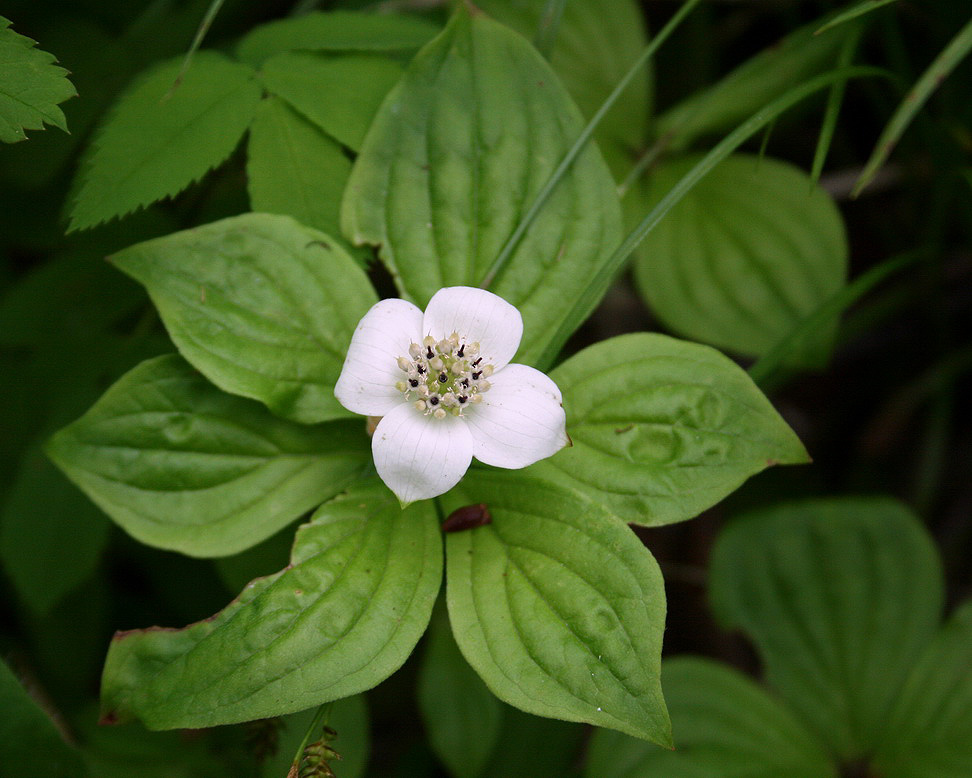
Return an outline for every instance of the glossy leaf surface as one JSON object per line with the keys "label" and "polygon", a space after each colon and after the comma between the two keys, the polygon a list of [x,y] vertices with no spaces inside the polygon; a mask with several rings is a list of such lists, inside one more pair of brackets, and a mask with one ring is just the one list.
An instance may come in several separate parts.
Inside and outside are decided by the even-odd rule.
{"label": "glossy leaf surface", "polygon": [[318,510],[310,522],[298,530],[289,566],[278,574],[250,582],[237,599],[215,616],[180,630],[154,629],[117,633],[108,653],[102,684],[102,714],[111,720],[141,719],[150,729],[199,728],[295,712],[371,688],[396,670],[411,652],[428,623],[441,580],[442,548],[434,507],[427,501],[402,510],[383,484],[369,481]]}

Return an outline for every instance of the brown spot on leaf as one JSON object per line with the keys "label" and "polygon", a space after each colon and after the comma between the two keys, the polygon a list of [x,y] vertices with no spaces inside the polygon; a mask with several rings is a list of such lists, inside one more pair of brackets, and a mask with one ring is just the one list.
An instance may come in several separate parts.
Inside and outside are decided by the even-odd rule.
{"label": "brown spot on leaf", "polygon": [[461,507],[450,514],[442,524],[442,531],[446,533],[468,530],[491,523],[491,516],[485,503],[481,503]]}

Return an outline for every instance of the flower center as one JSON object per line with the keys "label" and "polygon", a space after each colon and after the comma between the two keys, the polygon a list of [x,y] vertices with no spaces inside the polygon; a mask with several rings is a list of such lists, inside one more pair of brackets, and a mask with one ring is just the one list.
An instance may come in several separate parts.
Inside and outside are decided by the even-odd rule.
{"label": "flower center", "polygon": [[482,396],[491,386],[487,379],[493,372],[493,365],[483,365],[483,357],[479,355],[479,343],[466,344],[454,331],[448,338],[437,342],[432,336],[425,337],[421,344],[412,342],[409,347],[409,354],[398,358],[398,365],[405,375],[405,379],[397,382],[396,387],[420,411],[437,419],[445,418],[449,414],[461,417],[466,407],[482,402]]}

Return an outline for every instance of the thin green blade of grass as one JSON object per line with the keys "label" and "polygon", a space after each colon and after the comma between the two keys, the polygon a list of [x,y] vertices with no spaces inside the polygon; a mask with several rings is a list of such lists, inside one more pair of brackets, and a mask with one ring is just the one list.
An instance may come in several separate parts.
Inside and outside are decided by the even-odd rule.
{"label": "thin green blade of grass", "polygon": [[935,90],[972,48],[972,20],[971,18],[935,59],[904,98],[883,131],[855,186],[851,196],[856,197],[869,184],[915,116]]}
{"label": "thin green blade of grass", "polygon": [[223,4],[224,0],[212,0],[198,28],[190,47],[185,56],[179,72],[171,88],[167,94],[168,98],[172,93],[180,84],[190,68],[193,56],[200,47],[215,18]]}
{"label": "thin green blade of grass", "polygon": [[852,20],[877,9],[897,1],[895,0],[864,0],[840,13],[816,30],[814,34],[818,35],[832,28]]}
{"label": "thin green blade of grass", "polygon": [[[834,84],[830,90],[812,165],[810,178],[813,186],[818,182],[831,146],[846,87],[846,80]],[[838,57],[837,68],[849,67],[856,53],[863,30],[863,25],[858,25],[847,35]]]}
{"label": "thin green blade of grass", "polygon": [[544,58],[549,59],[553,48],[566,3],[566,0],[547,0],[541,16],[540,22],[534,37],[534,45]]}

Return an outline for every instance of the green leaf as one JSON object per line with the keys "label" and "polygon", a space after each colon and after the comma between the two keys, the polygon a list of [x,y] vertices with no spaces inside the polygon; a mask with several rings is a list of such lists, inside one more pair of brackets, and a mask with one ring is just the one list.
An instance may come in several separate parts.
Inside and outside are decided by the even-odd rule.
{"label": "green leaf", "polygon": [[267,59],[278,53],[297,50],[314,51],[350,51],[405,52],[417,50],[437,34],[439,30],[437,26],[423,19],[403,14],[370,14],[345,11],[316,12],[271,22],[256,28],[241,40],[236,52],[239,59],[258,67]]}
{"label": "green leaf", "polygon": [[[551,69],[526,40],[483,15],[460,8],[444,32],[421,51],[381,107],[353,169],[342,209],[343,230],[356,243],[378,244],[403,296],[423,307],[438,288],[456,285],[478,285],[539,191],[583,128],[582,118]],[[567,314],[565,300],[575,299],[620,240],[620,214],[614,183],[596,148],[588,147],[575,161],[490,289],[521,309],[525,332],[516,361],[531,364],[550,342]],[[608,282],[595,290],[598,299]]]}
{"label": "green leaf", "polygon": [[71,230],[85,229],[180,192],[230,155],[252,120],[262,93],[253,69],[214,52],[199,51],[182,81],[175,83],[183,58],[167,62],[142,75],[119,99],[93,141],[93,147],[79,173],[80,180],[71,210]]}
{"label": "green leaf", "polygon": [[482,776],[501,776],[508,778],[537,778],[541,776],[555,776],[559,778],[577,775],[576,765],[586,739],[586,727],[580,724],[530,715],[515,708],[503,705],[501,729],[498,738],[499,747],[495,748]]}
{"label": "green leaf", "polygon": [[[841,215],[829,196],[797,168],[775,160],[747,155],[737,155],[726,158],[693,188],[646,237],[637,254],[634,274],[641,294],[664,323],[682,335],[745,355],[760,355],[768,351],[846,282],[848,247]],[[655,172],[644,211],[660,199],[699,159],[692,156],[663,166]],[[836,324],[835,318],[791,358],[799,362],[815,364],[828,347]]]}
{"label": "green leaf", "polygon": [[[418,702],[430,744],[451,775],[457,778],[478,778],[497,744],[503,717],[503,706],[487,688],[462,656],[450,631],[444,611],[432,618],[418,679]],[[489,775],[507,775],[491,771]]]}
{"label": "green leaf", "polygon": [[19,594],[36,614],[45,614],[69,592],[92,574],[108,538],[109,525],[104,516],[44,457],[40,444],[34,444],[25,454],[6,501],[0,510],[0,560]]}
{"label": "green leaf", "polygon": [[845,10],[840,12],[815,31],[816,36],[832,28],[843,24],[891,3],[897,0],[863,0],[855,5],[850,6]]}
{"label": "green leaf", "polygon": [[[595,2],[566,2],[549,60],[585,117],[592,117],[647,44],[642,11],[634,0],[599,0]],[[648,117],[651,111],[651,73],[647,67],[637,75],[602,121],[594,136],[617,177],[625,174],[630,166],[632,154],[645,142]],[[529,38],[535,36],[545,11],[544,2],[512,3],[507,0],[481,0],[476,4],[489,14]]]}
{"label": "green leaf", "polygon": [[141,719],[150,729],[207,727],[294,712],[366,690],[385,679],[405,661],[427,625],[441,581],[442,549],[435,508],[428,500],[402,511],[393,495],[379,481],[357,485],[347,495],[321,507],[297,533],[290,565],[278,574],[251,582],[236,600],[215,616],[180,630],[147,629],[116,634],[107,657],[102,686],[102,711],[107,720]]}
{"label": "green leaf", "polygon": [[4,662],[0,662],[0,710],[4,711],[0,719],[0,764],[3,768],[4,778],[35,778],[42,776],[53,778],[77,778],[88,774],[81,763],[77,751],[66,744],[48,716],[30,697]]}
{"label": "green leaf", "polygon": [[66,120],[58,104],[78,94],[67,77],[68,71],[53,64],[57,60],[53,55],[35,48],[36,41],[16,33],[10,27],[11,21],[0,15],[0,142],[13,143],[26,139],[25,130],[43,130],[45,123],[68,132]]}
{"label": "green leaf", "polygon": [[310,428],[276,418],[257,403],[220,392],[174,354],[145,361],[117,382],[84,416],[52,437],[47,453],[72,481],[131,535],[148,544],[197,556],[227,556],[254,545],[348,486],[370,467],[370,447],[359,422],[335,422]]}
{"label": "green leaf", "polygon": [[701,136],[724,132],[733,128],[755,112],[807,79],[828,69],[835,64],[846,34],[846,29],[831,30],[815,36],[821,22],[817,20],[799,29],[745,62],[709,88],[694,93],[659,116],[656,126],[657,137],[668,137],[669,148],[684,148]]}
{"label": "green leaf", "polygon": [[352,164],[336,142],[278,98],[270,96],[261,103],[250,131],[247,153],[248,188],[252,210],[292,216],[303,224],[334,236],[339,235],[339,215],[341,199]]}
{"label": "green leaf", "polygon": [[874,760],[885,778],[935,778],[948,775],[972,775],[972,602],[968,601],[961,605],[912,670],[905,686],[897,695],[893,711]]}
{"label": "green leaf", "polygon": [[280,53],[266,62],[261,71],[262,80],[269,91],[284,99],[305,116],[342,144],[355,151],[360,149],[370,125],[384,97],[401,77],[402,67],[394,61],[383,57],[351,54],[331,58],[309,52]]}
{"label": "green leaf", "polygon": [[664,585],[656,561],[633,533],[598,504],[580,494],[517,474],[471,471],[451,495],[450,508],[465,504],[486,503],[493,520],[488,525],[447,535],[447,599],[454,635],[463,654],[497,697],[527,713],[608,727],[662,744],[670,744],[670,728],[659,680],[660,655],[665,613]]}
{"label": "green leaf", "polygon": [[302,226],[284,215],[246,214],[138,244],[111,257],[111,261],[146,287],[172,339],[184,357],[222,390],[264,402],[275,414],[300,422],[312,423],[348,415],[332,394],[355,326],[377,298],[363,270],[328,235]]}
{"label": "green leaf", "polygon": [[733,491],[749,477],[774,464],[795,464],[809,461],[802,444],[747,375],[733,362],[712,348],[651,333],[633,333],[600,342],[571,357],[550,374],[562,392],[572,446],[531,467],[533,474],[577,488],[630,524],[659,525],[692,518]]}
{"label": "green leaf", "polygon": [[790,712],[747,677],[725,665],[697,657],[680,657],[662,662],[663,687],[669,706],[675,740],[675,751],[667,751],[616,732],[598,730],[592,739],[585,774],[590,778],[712,778],[781,778],[837,778],[835,768],[818,744]]}
{"label": "green leaf", "polygon": [[942,570],[934,545],[919,521],[905,506],[886,498],[842,498],[780,505],[736,521],[723,532],[713,552],[709,582],[713,606],[726,625],[743,630],[755,643],[765,664],[767,680],[831,750],[841,758],[852,759],[866,754],[884,737],[890,713],[908,673],[937,630],[943,598]]}

